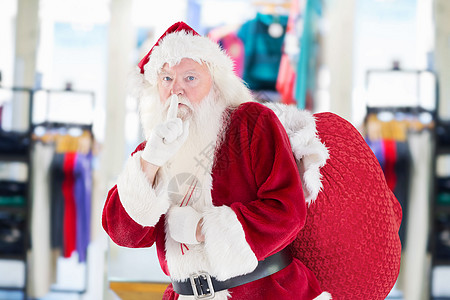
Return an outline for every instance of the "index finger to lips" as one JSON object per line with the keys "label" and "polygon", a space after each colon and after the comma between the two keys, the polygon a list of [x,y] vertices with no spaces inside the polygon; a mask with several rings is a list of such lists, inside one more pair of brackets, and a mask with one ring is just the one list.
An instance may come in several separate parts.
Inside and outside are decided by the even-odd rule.
{"label": "index finger to lips", "polygon": [[170,105],[168,109],[167,118],[167,120],[177,118],[178,108],[178,99],[177,95],[172,95],[169,100],[170,101]]}

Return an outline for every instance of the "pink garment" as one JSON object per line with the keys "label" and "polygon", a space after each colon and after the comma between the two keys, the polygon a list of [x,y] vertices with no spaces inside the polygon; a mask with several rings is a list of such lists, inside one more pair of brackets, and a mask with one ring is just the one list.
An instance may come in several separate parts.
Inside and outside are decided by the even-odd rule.
{"label": "pink garment", "polygon": [[235,63],[235,74],[242,78],[244,69],[244,47],[243,43],[236,34],[235,32],[231,32],[220,39],[219,41],[226,52]]}
{"label": "pink garment", "polygon": [[245,59],[244,45],[241,39],[236,35],[236,29],[232,28],[219,28],[212,30],[207,36],[212,40],[221,45],[223,49],[233,61],[235,66],[235,74],[241,78],[242,78],[244,70],[244,57]]}

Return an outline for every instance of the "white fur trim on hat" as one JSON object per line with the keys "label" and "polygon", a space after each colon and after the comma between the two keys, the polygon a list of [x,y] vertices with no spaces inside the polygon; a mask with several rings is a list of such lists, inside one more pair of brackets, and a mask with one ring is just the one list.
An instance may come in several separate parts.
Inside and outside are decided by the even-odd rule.
{"label": "white fur trim on hat", "polygon": [[203,215],[202,232],[205,237],[204,247],[206,255],[211,263],[212,273],[220,280],[225,280],[240,275],[246,274],[251,272],[257,267],[258,261],[254,253],[245,238],[245,234],[242,226],[238,220],[236,215],[230,207],[224,206],[207,208]]}
{"label": "white fur trim on hat", "polygon": [[141,151],[139,151],[129,158],[126,163],[124,169],[118,178],[117,187],[120,200],[127,214],[136,222],[144,226],[154,226],[159,220],[161,215],[165,214],[169,207],[169,199],[166,190],[160,184],[155,189],[151,187],[144,172],[142,171],[140,163]]}
{"label": "white fur trim on hat", "polygon": [[[145,79],[152,84],[156,83],[156,76],[166,62],[171,66],[177,65],[183,58],[189,58],[199,63],[207,62],[210,68],[218,68],[229,72],[233,72],[234,65],[233,62],[220,47],[218,44],[208,38],[197,35],[193,35],[190,33],[183,30],[168,34],[160,41],[158,45],[154,47],[150,56],[149,61],[144,67]],[[215,72],[211,69],[213,77]]]}
{"label": "white fur trim on hat", "polygon": [[321,179],[320,168],[324,166],[329,156],[326,146],[322,143],[317,135],[314,116],[309,112],[300,110],[296,107],[278,103],[267,103],[266,106],[273,110],[284,127],[288,135],[295,158],[297,162],[302,181],[303,190],[305,198],[307,204],[311,204],[316,199],[318,194],[322,187]]}

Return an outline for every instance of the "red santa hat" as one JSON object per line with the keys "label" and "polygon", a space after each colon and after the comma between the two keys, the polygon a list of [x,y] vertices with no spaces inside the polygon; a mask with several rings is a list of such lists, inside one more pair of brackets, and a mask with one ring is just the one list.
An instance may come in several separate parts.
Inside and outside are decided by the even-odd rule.
{"label": "red santa hat", "polygon": [[152,53],[154,48],[159,46],[164,37],[165,37],[169,34],[171,34],[177,32],[184,31],[186,35],[199,36],[199,34],[184,22],[177,22],[167,29],[165,33],[160,37],[156,43],[151,49],[142,59],[139,63],[138,66],[141,74],[145,74],[144,66],[149,62],[149,58]]}
{"label": "red santa hat", "polygon": [[157,75],[166,62],[171,66],[178,64],[184,58],[189,58],[199,63],[206,63],[212,77],[215,97],[223,101],[226,106],[236,106],[244,102],[253,101],[252,96],[248,88],[234,72],[234,65],[232,59],[222,50],[218,44],[207,37],[202,37],[193,29],[184,22],[177,22],[168,28],[138,65],[130,78],[128,83],[129,92],[135,97],[139,99],[139,110],[141,122],[145,135],[147,138],[154,125],[151,120],[154,109],[155,100],[160,98],[157,92]]}
{"label": "red santa hat", "polygon": [[[234,65],[232,60],[221,48],[218,44],[207,37],[200,36],[197,32],[184,22],[177,22],[167,29],[147,54],[142,59],[138,64],[137,73],[137,77],[133,83],[136,96],[140,97],[146,85],[154,86],[156,84],[157,74],[166,62],[171,66],[178,64],[184,58],[189,58],[199,63],[206,63],[217,87],[222,91],[230,89],[230,85],[238,82],[242,85],[241,80],[234,75]],[[233,98],[238,95],[227,95]],[[244,92],[245,96],[249,96],[247,92]]]}

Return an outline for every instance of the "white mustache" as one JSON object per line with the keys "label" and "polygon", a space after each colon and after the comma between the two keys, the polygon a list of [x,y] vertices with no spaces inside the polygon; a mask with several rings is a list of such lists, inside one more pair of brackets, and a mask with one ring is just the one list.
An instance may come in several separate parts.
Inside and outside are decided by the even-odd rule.
{"label": "white mustache", "polygon": [[[178,96],[178,102],[179,104],[183,104],[185,105],[192,110],[194,110],[194,108],[193,106],[187,97],[183,96]],[[164,104],[164,110],[167,111],[170,105],[170,102],[167,98]]]}

